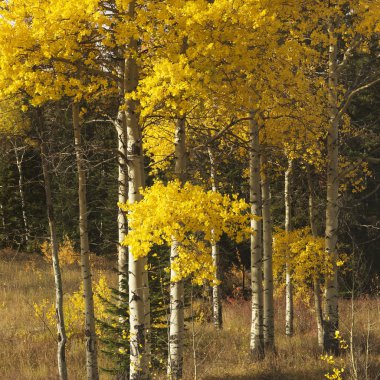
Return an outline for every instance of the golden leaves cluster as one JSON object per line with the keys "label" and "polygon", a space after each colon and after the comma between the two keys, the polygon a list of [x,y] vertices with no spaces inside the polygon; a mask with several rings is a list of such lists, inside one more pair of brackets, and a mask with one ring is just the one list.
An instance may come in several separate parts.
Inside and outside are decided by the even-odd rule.
{"label": "golden leaves cluster", "polygon": [[178,278],[183,278],[192,275],[196,283],[205,279],[214,280],[215,269],[212,264],[211,255],[211,244],[217,243],[224,234],[238,242],[249,237],[252,231],[249,225],[250,218],[249,205],[242,199],[211,191],[206,191],[203,187],[186,183],[182,186],[179,181],[172,181],[166,185],[161,182],[157,182],[152,186],[142,191],[143,199],[139,202],[131,204],[120,204],[119,207],[128,214],[129,228],[130,230],[124,242],[136,259],[154,252],[154,246],[171,245],[173,240],[177,241],[179,254],[174,264]]}
{"label": "golden leaves cluster", "polygon": [[[343,266],[347,260],[346,254],[340,254],[338,259],[334,264],[334,258],[325,249],[324,237],[316,237],[312,235],[309,227],[297,229],[287,232],[284,230],[278,230],[273,239],[273,266],[274,278],[281,280],[284,278],[285,266],[289,265],[293,283],[298,294],[306,295],[308,292],[308,287],[313,284],[314,279],[327,278],[334,274],[334,266]],[[278,281],[283,283],[285,281]]]}

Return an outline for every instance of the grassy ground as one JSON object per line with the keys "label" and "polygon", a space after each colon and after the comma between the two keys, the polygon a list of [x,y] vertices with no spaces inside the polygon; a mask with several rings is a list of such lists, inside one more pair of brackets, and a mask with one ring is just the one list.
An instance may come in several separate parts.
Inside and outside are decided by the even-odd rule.
{"label": "grassy ground", "polygon": [[[288,339],[284,334],[284,307],[282,299],[276,299],[276,337],[277,355],[268,355],[266,359],[258,363],[251,363],[249,357],[249,341],[250,307],[249,302],[244,302],[224,305],[224,330],[217,333],[209,323],[203,322],[188,325],[188,335],[185,358],[185,370],[184,379],[215,380],[219,379],[242,380],[255,379],[259,380],[274,379],[305,380],[322,379],[334,366],[322,361],[316,343],[316,329],[312,310],[301,304],[296,307],[296,332],[294,337]],[[57,379],[56,368],[56,347],[54,331],[50,332],[46,325],[43,317],[37,318],[32,304],[46,298],[54,300],[53,276],[50,266],[41,259],[32,258],[21,253],[15,256],[13,252],[2,252],[0,259],[0,380],[42,380]],[[335,359],[337,368],[345,367],[343,379],[374,380],[380,377],[380,299],[361,299],[354,301],[354,344],[352,356],[348,348],[340,358]],[[85,379],[83,343],[79,338],[70,340],[68,347],[67,358],[70,379]],[[352,306],[349,300],[340,301],[341,319],[341,334],[349,344],[352,324]],[[66,293],[70,293],[78,289],[80,281],[79,268],[71,266],[63,269],[64,288]],[[112,264],[98,261],[94,268],[94,279],[105,273],[111,284],[116,282],[116,275],[111,271]],[[100,355],[100,366],[107,366],[106,359]],[[108,374],[102,373],[101,379],[111,378]]]}

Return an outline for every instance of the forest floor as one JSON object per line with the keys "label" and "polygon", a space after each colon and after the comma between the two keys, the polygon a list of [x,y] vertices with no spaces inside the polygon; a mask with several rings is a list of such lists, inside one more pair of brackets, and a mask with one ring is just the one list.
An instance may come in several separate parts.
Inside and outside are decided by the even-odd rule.
{"label": "forest floor", "polygon": [[[274,379],[305,380],[322,379],[335,368],[344,368],[343,379],[371,380],[380,379],[380,298],[363,298],[354,300],[353,306],[350,300],[340,300],[341,334],[350,347],[350,331],[353,331],[353,349],[347,348],[340,357],[334,358],[335,364],[330,364],[322,360],[317,345],[316,330],[313,310],[302,303],[297,303],[295,315],[295,334],[291,339],[284,335],[284,305],[281,297],[276,300],[276,339],[277,355],[267,355],[263,361],[252,363],[249,356],[250,303],[246,301],[229,303],[224,304],[224,330],[217,332],[210,323],[198,321],[188,326],[188,336],[185,357],[184,379],[215,380],[221,379],[240,380],[265,380]],[[57,379],[56,368],[56,344],[54,335],[48,329],[43,315],[37,316],[33,305],[41,303],[42,299],[54,300],[54,290],[51,266],[40,257],[12,252],[1,252],[0,260],[0,380],[44,380]],[[76,338],[68,342],[67,359],[70,379],[78,380],[85,379],[84,356],[82,339]],[[80,275],[78,266],[71,266],[63,268],[64,293],[71,293],[79,289]],[[111,285],[116,283],[116,274],[109,268],[113,265],[98,259],[94,266],[94,281],[104,275]],[[100,367],[108,366],[107,359],[100,355]],[[113,377],[102,371],[100,379],[110,379]],[[161,373],[157,378],[165,378]]]}

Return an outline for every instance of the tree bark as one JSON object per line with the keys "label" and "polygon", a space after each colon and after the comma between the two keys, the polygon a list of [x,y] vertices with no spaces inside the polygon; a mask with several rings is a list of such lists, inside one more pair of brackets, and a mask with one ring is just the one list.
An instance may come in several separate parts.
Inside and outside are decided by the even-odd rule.
{"label": "tree bark", "polygon": [[75,101],[72,106],[75,147],[76,160],[78,176],[79,217],[80,242],[81,252],[81,270],[84,289],[85,313],[85,328],[86,350],[86,367],[88,380],[99,380],[97,357],[97,340],[95,330],[95,320],[91,270],[89,254],[90,255],[88,232],[86,185],[85,161],[82,149],[81,136],[79,117],[79,105]]}
{"label": "tree bark", "polygon": [[[251,219],[251,226],[254,232],[251,237],[251,279],[252,301],[252,318],[251,323],[250,346],[251,355],[254,360],[262,359],[264,355],[263,320],[263,299],[262,276],[262,220]],[[251,119],[249,123],[250,129],[250,195],[251,211],[253,215],[261,218],[262,210],[260,179],[260,152],[259,129],[258,124],[254,118],[254,113],[250,112]]]}
{"label": "tree bark", "polygon": [[54,213],[51,185],[47,152],[45,142],[42,141],[40,145],[41,157],[43,173],[46,198],[47,214],[49,224],[51,248],[52,250],[52,259],[55,284],[55,296],[57,328],[57,341],[58,347],[57,352],[59,379],[62,380],[68,380],[66,358],[66,344],[67,340],[64,321],[63,300],[63,294],[61,272],[59,262],[59,252],[56,228],[56,223]]}
{"label": "tree bark", "polygon": [[[182,379],[183,365],[184,327],[184,287],[183,280],[174,280],[177,275],[171,264],[170,286],[170,318],[169,325],[169,353],[167,374],[170,380],[178,380]],[[177,121],[176,125],[174,147],[175,145],[175,176],[181,183],[185,183],[186,173],[186,121],[185,117],[180,117]],[[174,237],[172,241],[170,261],[171,259],[171,263],[178,257],[178,248],[179,244]]]}
{"label": "tree bark", "polygon": [[270,187],[267,169],[268,165],[267,155],[264,152],[261,157],[261,170],[262,202],[263,234],[263,270],[264,274],[263,289],[263,298],[264,308],[263,312],[264,342],[264,346],[266,350],[274,352],[275,351],[274,328],[274,316],[273,287],[272,250],[272,224],[270,208]]}
{"label": "tree bark", "polygon": [[[119,110],[117,120],[115,124],[118,141],[118,203],[125,204],[128,197],[128,169],[126,160],[127,156],[127,126],[126,115],[123,110]],[[124,241],[127,234],[127,219],[125,213],[118,207],[117,225],[118,223],[118,265],[119,287],[119,293],[120,297],[127,292],[128,284],[128,249],[123,244]],[[125,94],[125,61],[121,67],[120,73],[121,79],[119,85],[119,94],[124,104]]]}
{"label": "tree bark", "polygon": [[[24,188],[24,180],[23,169],[22,165],[25,152],[25,148],[19,148],[16,141],[13,145],[19,177],[18,184],[19,188],[19,192],[21,203],[22,214],[24,229],[24,242],[28,244],[29,238],[29,228],[27,216],[26,211],[26,206]],[[19,155],[19,150],[21,150],[21,155]]]}
{"label": "tree bark", "polygon": [[327,254],[331,256],[333,264],[333,271],[332,276],[326,278],[325,301],[324,350],[330,352],[339,352],[339,343],[335,336],[335,331],[339,331],[338,296],[338,281],[336,261],[337,261],[337,243],[338,221],[338,195],[339,187],[338,164],[338,134],[340,119],[339,121],[338,102],[338,83],[336,69],[337,71],[337,39],[330,24],[329,31],[329,36],[330,40],[329,51],[328,86],[328,96],[330,117],[327,141],[327,193],[326,216],[325,243],[325,247]]}
{"label": "tree bark", "polygon": [[[287,336],[291,337],[294,333],[294,319],[293,296],[293,289],[291,275],[291,267],[288,262],[286,265],[286,318],[285,331]],[[288,167],[285,173],[285,230],[288,234],[291,230],[291,180],[293,168],[293,161],[290,159],[288,159]]]}
{"label": "tree bark", "polygon": [[[321,285],[319,276],[314,276],[313,283],[313,289],[316,318],[317,327],[318,345],[321,350],[323,350],[324,331],[323,324],[324,326],[323,315],[322,303],[321,292]],[[307,172],[309,195],[309,218],[312,235],[317,238],[318,234],[316,222],[315,196],[315,193],[313,189],[312,177],[310,172],[310,168],[307,168]]]}
{"label": "tree bark", "polygon": [[[214,327],[219,330],[222,329],[223,324],[221,294],[221,288],[219,284],[212,285],[212,295],[213,315],[213,319]],[[219,247],[217,243],[212,243],[212,256],[213,264],[215,268],[215,277],[218,282],[221,280],[220,259],[220,252]],[[211,147],[208,147],[208,152],[210,163],[210,174],[212,191],[217,192],[217,183],[216,174],[215,159],[214,154]]]}
{"label": "tree bark", "polygon": [[[150,316],[145,314],[146,306],[143,301],[146,301],[147,284],[144,280],[146,258],[141,258],[135,259],[131,247],[128,247],[129,255],[129,302],[130,324],[130,380],[139,380],[149,378],[149,353],[146,346],[147,338],[147,328],[146,323]],[[140,190],[144,185],[144,173],[142,143],[142,134],[137,107],[139,103],[135,100],[129,97],[125,100],[127,135],[127,153],[128,175],[129,179],[128,186],[128,201],[132,204],[141,200],[142,198]],[[125,61],[125,93],[128,95],[137,89],[139,78],[139,72],[136,58],[138,54],[138,41],[133,37],[131,37],[128,44],[128,56]],[[136,0],[129,2],[128,14],[132,20],[135,16],[135,12]]]}

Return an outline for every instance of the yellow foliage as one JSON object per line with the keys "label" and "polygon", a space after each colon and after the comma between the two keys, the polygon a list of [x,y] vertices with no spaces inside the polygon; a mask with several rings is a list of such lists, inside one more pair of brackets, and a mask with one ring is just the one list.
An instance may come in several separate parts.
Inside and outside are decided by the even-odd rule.
{"label": "yellow foliage", "polygon": [[212,264],[211,255],[211,244],[219,241],[224,232],[231,238],[239,242],[249,237],[252,231],[249,224],[250,219],[249,206],[244,200],[222,194],[218,192],[208,191],[201,187],[187,183],[182,186],[179,181],[173,181],[165,185],[158,181],[151,187],[141,191],[144,198],[139,202],[131,204],[122,204],[118,206],[128,213],[128,218],[130,230],[124,242],[136,258],[148,255],[151,251],[154,245],[170,245],[174,238],[179,244],[179,254],[173,264],[176,271],[178,280],[192,275],[194,282],[201,283],[203,279],[214,280],[215,269]]}
{"label": "yellow foliage", "polygon": [[[69,295],[65,295],[63,304],[65,323],[67,338],[84,334],[84,310],[83,283],[79,290]],[[107,279],[103,274],[94,287],[94,303],[95,315],[97,319],[104,320],[106,319],[108,315],[106,311],[106,307],[102,301],[102,299],[110,299],[111,295],[111,291],[107,284]],[[56,321],[55,303],[50,303],[48,299],[44,299],[39,303],[34,303],[34,308],[36,317],[45,319],[49,327],[53,330],[55,329]],[[101,332],[99,328],[95,328],[97,334],[99,337]]]}
{"label": "yellow foliage", "polygon": [[[324,354],[326,355],[321,355],[321,359],[331,366],[332,366],[331,370],[326,374],[323,376],[329,380],[343,380],[342,376],[345,370],[345,368],[344,363],[342,358],[340,358],[341,365],[339,366],[338,367],[337,361],[338,359],[332,355]],[[335,339],[339,340],[339,345],[342,350],[347,350],[348,346],[345,340],[341,336],[339,331],[335,331]]]}
{"label": "yellow foliage", "polygon": [[[65,235],[63,242],[59,244],[59,261],[60,265],[70,265],[75,263],[79,261],[79,253],[76,252],[74,248],[73,243],[67,235]],[[52,246],[48,241],[44,241],[41,246],[41,250],[43,254],[46,261],[51,262],[52,260]]]}
{"label": "yellow foliage", "polygon": [[[292,274],[292,279],[295,289],[298,294],[306,297],[308,286],[312,283],[314,278],[325,278],[333,275],[333,258],[325,250],[325,243],[323,237],[314,237],[311,233],[310,228],[297,229],[289,232],[280,229],[274,236],[273,241],[273,266],[274,278],[278,280],[282,285],[285,271],[285,265],[288,264]],[[340,267],[348,260],[347,255],[341,254],[335,264]]]}

